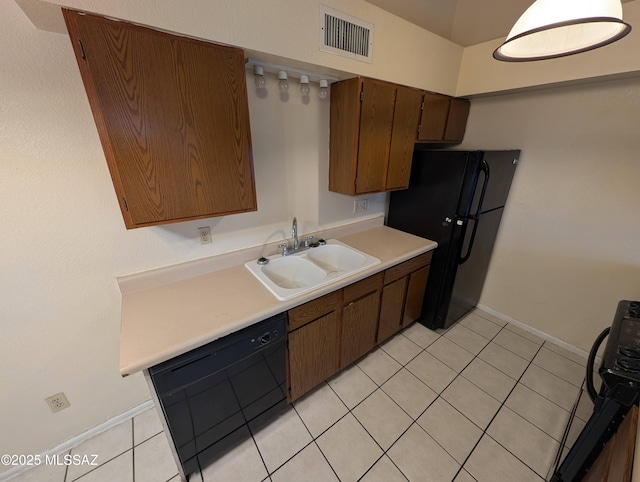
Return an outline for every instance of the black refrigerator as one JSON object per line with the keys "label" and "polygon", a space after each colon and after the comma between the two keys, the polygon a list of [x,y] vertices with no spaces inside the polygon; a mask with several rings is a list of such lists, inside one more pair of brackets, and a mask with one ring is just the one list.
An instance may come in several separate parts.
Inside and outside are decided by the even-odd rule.
{"label": "black refrigerator", "polygon": [[520,150],[490,151],[428,150],[417,148],[414,152],[409,189],[391,192],[386,224],[391,227],[436,241],[439,245],[433,254],[420,322],[431,329],[447,328],[456,322],[477,305],[481,294],[500,222],[520,154]]}

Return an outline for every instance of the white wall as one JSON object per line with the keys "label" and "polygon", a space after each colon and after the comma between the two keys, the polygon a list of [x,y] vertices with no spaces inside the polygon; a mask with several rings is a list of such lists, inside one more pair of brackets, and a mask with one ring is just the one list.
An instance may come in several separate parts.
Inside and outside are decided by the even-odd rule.
{"label": "white wall", "polygon": [[[241,47],[248,51],[249,55],[276,61],[278,57],[335,70],[347,77],[362,75],[427,89],[455,96],[462,51],[462,47],[387,12],[364,0],[270,0],[266,1],[244,0],[193,0],[178,2],[174,0],[108,0],[53,0],[52,3],[111,16],[171,31]],[[321,4],[373,24],[375,28],[372,63],[359,62],[319,50]],[[46,3],[39,0],[16,0],[36,11],[46,11],[44,16],[49,15]],[[42,24],[49,24],[40,17]]]}
{"label": "white wall", "polygon": [[617,303],[620,299],[640,299],[640,168],[638,127],[640,123],[640,79],[613,81],[473,100],[464,144],[465,148],[522,148],[522,153],[501,226],[481,302],[493,309],[587,351],[600,330],[611,324]]}
{"label": "white wall", "polygon": [[[126,231],[122,219],[68,37],[36,30],[13,1],[2,0],[0,111],[0,247],[0,385],[3,394],[0,400],[0,453],[27,454],[40,453],[149,399],[147,388],[140,374],[122,379],[118,372],[120,315],[120,296],[115,277],[200,258],[290,236],[291,217],[298,216],[300,233],[357,220],[353,212],[353,198],[327,192],[329,103],[318,98],[315,84],[307,104],[302,102],[295,84],[287,101],[280,98],[273,77],[268,77],[267,97],[260,97],[249,83],[249,99],[259,211],[240,215]],[[60,391],[65,391],[72,407],[52,415],[43,399]],[[383,214],[386,195],[370,195],[368,217]],[[197,241],[197,226],[210,225],[214,244],[201,246]]]}
{"label": "white wall", "polygon": [[466,96],[498,92],[568,82],[602,79],[608,76],[640,76],[640,56],[636,55],[640,47],[640,0],[623,3],[623,19],[634,27],[632,31],[624,38],[608,46],[574,56],[535,62],[503,62],[493,59],[492,53],[505,39],[497,39],[464,48],[456,96]]}

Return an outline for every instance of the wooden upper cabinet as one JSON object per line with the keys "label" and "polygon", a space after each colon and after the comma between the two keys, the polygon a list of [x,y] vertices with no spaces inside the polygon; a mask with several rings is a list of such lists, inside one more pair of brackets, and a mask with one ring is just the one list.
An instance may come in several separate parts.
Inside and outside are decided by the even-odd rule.
{"label": "wooden upper cabinet", "polygon": [[408,184],[411,162],[420,113],[421,92],[416,89],[367,78],[355,78],[332,84],[331,101],[329,191],[352,195],[406,188]]}
{"label": "wooden upper cabinet", "polygon": [[467,121],[470,109],[470,102],[465,99],[452,98],[450,104],[446,128],[444,136],[444,140],[448,142],[462,142],[466,128]]}
{"label": "wooden upper cabinet", "polygon": [[425,92],[424,95],[420,125],[417,141],[426,142],[453,143],[458,143],[462,142],[464,136],[470,105],[469,100],[454,98],[440,94]]}
{"label": "wooden upper cabinet", "polygon": [[385,190],[405,189],[408,187],[417,128],[418,114],[415,108],[420,105],[422,94],[418,90],[405,87],[398,87],[397,91],[392,132],[392,136]]}
{"label": "wooden upper cabinet", "polygon": [[127,229],[257,210],[243,50],[178,36],[136,25],[63,8],[64,16]]}
{"label": "wooden upper cabinet", "polygon": [[418,141],[442,141],[444,137],[450,103],[450,97],[444,95],[427,92],[425,92],[420,123],[420,130],[418,136]]}
{"label": "wooden upper cabinet", "polygon": [[357,180],[355,184],[356,194],[384,191],[385,179],[385,168],[388,162],[390,149],[394,114],[395,94],[395,89],[393,85],[382,82],[366,79],[362,79],[362,94],[356,176]]}

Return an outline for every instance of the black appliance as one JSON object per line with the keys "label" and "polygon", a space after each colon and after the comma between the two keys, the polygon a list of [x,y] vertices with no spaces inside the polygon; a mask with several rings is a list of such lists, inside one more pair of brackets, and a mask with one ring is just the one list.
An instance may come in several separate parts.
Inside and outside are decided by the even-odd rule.
{"label": "black appliance", "polygon": [[417,148],[414,152],[409,188],[391,193],[386,224],[391,227],[436,241],[439,245],[433,254],[420,322],[433,329],[451,326],[477,305],[484,283],[494,243],[519,156],[520,150],[495,151],[424,150]]}
{"label": "black appliance", "polygon": [[[589,354],[586,372],[587,392],[594,404],[594,409],[587,423],[563,460],[561,455],[573,421],[579,398],[574,407],[556,458],[555,470],[550,482],[574,482],[582,479],[634,404],[638,404],[640,393],[640,301],[621,300],[619,304],[611,327],[604,330],[597,338]],[[596,354],[602,342],[608,335],[608,339],[598,372],[602,382],[600,391],[596,392],[593,381],[594,365]]]}
{"label": "black appliance", "polygon": [[286,403],[286,354],[285,350],[286,328],[286,314],[282,313],[177,357],[150,368],[149,373],[181,464],[185,475],[200,470],[226,451],[242,441],[241,436],[250,432],[244,427],[258,416],[276,405]]}

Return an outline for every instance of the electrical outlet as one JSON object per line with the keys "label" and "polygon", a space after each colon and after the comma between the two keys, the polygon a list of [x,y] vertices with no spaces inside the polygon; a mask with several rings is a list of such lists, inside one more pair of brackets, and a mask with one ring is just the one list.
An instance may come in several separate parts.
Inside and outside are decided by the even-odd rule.
{"label": "electrical outlet", "polygon": [[206,227],[198,227],[200,244],[208,244],[212,243],[212,240],[209,226],[204,226]]}
{"label": "electrical outlet", "polygon": [[57,394],[47,398],[45,400],[52,412],[55,413],[59,411],[69,407],[70,404],[63,392]]}
{"label": "electrical outlet", "polygon": [[359,200],[355,200],[354,203],[354,213],[356,214],[366,212],[368,208],[368,200],[366,199],[361,199]]}

